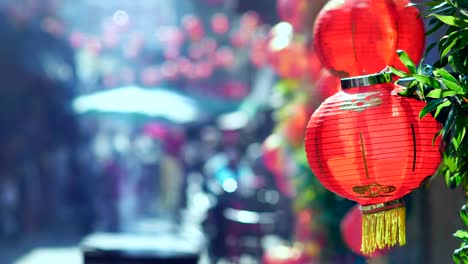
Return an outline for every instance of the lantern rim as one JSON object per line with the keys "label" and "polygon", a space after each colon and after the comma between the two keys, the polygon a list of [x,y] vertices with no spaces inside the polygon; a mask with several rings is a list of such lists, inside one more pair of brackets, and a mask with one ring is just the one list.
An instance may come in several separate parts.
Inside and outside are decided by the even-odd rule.
{"label": "lantern rim", "polygon": [[384,71],[378,73],[366,75],[344,78],[341,79],[341,85],[342,89],[347,89],[359,87],[363,87],[375,85],[380,84],[388,83],[392,82],[392,73],[388,71],[384,70]]}
{"label": "lantern rim", "polygon": [[401,207],[405,207],[405,202],[401,199],[398,199],[387,202],[380,203],[376,204],[366,205],[361,205],[361,208],[362,214],[372,214],[383,211],[397,208]]}

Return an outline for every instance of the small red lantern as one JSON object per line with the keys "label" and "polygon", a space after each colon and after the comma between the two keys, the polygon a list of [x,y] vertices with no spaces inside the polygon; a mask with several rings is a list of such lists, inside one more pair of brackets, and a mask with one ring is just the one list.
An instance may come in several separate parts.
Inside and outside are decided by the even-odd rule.
{"label": "small red lantern", "polygon": [[343,197],[357,202],[362,205],[363,217],[363,234],[362,253],[367,254],[398,243],[402,245],[406,243],[405,232],[405,215],[404,204],[400,199],[421,185],[425,179],[434,173],[440,161],[440,154],[437,147],[432,144],[432,139],[439,129],[437,122],[429,116],[419,119],[419,112],[426,103],[408,98],[399,96],[392,90],[400,88],[391,83],[391,74],[382,73],[354,78],[342,79],[342,88],[346,90],[337,93],[326,100],[312,116],[306,130],[305,147],[309,164],[314,174],[327,189]]}
{"label": "small red lantern", "polygon": [[425,43],[425,34],[423,22],[416,7],[407,5],[409,1],[399,0],[383,0],[379,1],[367,0],[332,0],[322,9],[317,18],[314,31],[314,47],[323,65],[336,74],[342,76],[356,76],[378,72],[388,65],[401,67],[396,51],[400,49],[405,50],[414,61],[418,62],[421,58]]}
{"label": "small red lantern", "polygon": [[378,257],[386,254],[388,252],[385,250],[378,250],[369,256],[364,254],[361,252],[362,236],[362,215],[360,207],[357,205],[352,207],[348,213],[344,217],[341,222],[340,227],[343,240],[348,247],[355,253],[361,255],[365,257]]}

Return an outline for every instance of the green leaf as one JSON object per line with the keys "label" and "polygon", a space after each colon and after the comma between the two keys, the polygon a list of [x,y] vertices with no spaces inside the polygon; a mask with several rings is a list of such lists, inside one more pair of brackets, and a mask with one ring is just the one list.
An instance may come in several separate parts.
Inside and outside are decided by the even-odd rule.
{"label": "green leaf", "polygon": [[439,89],[435,89],[431,91],[426,95],[426,97],[433,98],[444,98],[457,95],[458,94],[463,94],[462,92],[452,91],[454,90]]}
{"label": "green leaf", "polygon": [[416,81],[412,81],[405,90],[399,93],[399,95],[408,97],[413,95],[417,89],[418,87],[418,83]]}
{"label": "green leaf", "polygon": [[429,102],[426,105],[420,112],[419,117],[421,119],[425,116],[430,112],[434,111],[438,106],[440,104],[445,100],[447,99],[441,98],[440,99],[436,99]]}
{"label": "green leaf", "polygon": [[444,24],[444,23],[439,20],[438,20],[436,24],[430,29],[425,33],[426,35],[427,36],[433,33],[439,29],[446,24]]}
{"label": "green leaf", "polygon": [[457,157],[453,157],[445,155],[444,154],[443,161],[444,165],[449,169],[447,170],[450,177],[450,173],[452,173],[456,171],[458,166],[458,159]]}
{"label": "green leaf", "polygon": [[390,71],[394,74],[400,77],[407,77],[411,76],[409,74],[405,72],[395,68],[391,66],[389,66]]}
{"label": "green leaf", "polygon": [[402,50],[397,50],[397,53],[401,61],[408,69],[411,73],[416,73],[416,67],[414,63],[406,52]]}
{"label": "green leaf", "polygon": [[448,113],[447,118],[445,121],[444,128],[443,126],[444,131],[443,138],[446,139],[450,134],[452,128],[455,122],[457,115],[457,111],[453,108],[451,108]]}
{"label": "green leaf", "polygon": [[436,111],[434,115],[434,119],[435,117],[436,119],[439,114],[442,108],[443,109],[445,107],[452,105],[450,104],[452,103],[448,100],[445,101],[437,106]]}
{"label": "green leaf", "polygon": [[440,20],[442,22],[448,25],[456,27],[463,28],[468,27],[468,21],[452,16],[448,16],[433,14],[429,15],[432,16],[433,16]]}
{"label": "green leaf", "polygon": [[466,205],[463,205],[461,209],[459,214],[461,219],[462,219],[463,223],[464,221],[465,226],[468,226],[468,209]]}
{"label": "green leaf", "polygon": [[414,74],[413,77],[418,81],[423,84],[428,86],[432,88],[440,88],[440,84],[438,82],[435,78],[422,75],[418,74]]}
{"label": "green leaf", "polygon": [[459,150],[460,144],[458,140],[456,139],[458,138],[453,138],[452,137],[451,142],[457,152]]}
{"label": "green leaf", "polygon": [[439,76],[446,80],[448,80],[455,83],[459,84],[457,79],[454,76],[444,69],[438,69],[434,70],[435,77]]}
{"label": "green leaf", "polygon": [[466,127],[465,125],[459,126],[459,124],[458,120],[463,120],[465,119],[460,119],[460,118],[458,119],[457,120],[457,133],[456,137],[459,142],[462,142],[466,134]]}
{"label": "green leaf", "polygon": [[444,178],[445,182],[446,185],[451,188],[452,183],[451,180],[450,174],[450,170],[446,170],[444,174]]}
{"label": "green leaf", "polygon": [[[444,69],[436,69],[435,71],[434,69],[434,74],[437,78],[441,78],[443,84],[449,89],[458,92],[455,94],[459,94],[464,95],[463,88],[456,78]],[[448,93],[444,96],[451,96]]]}
{"label": "green leaf", "polygon": [[442,94],[443,90],[441,89],[435,89],[431,91],[426,95],[426,97],[433,98],[441,98],[442,96]]}
{"label": "green leaf", "polygon": [[434,146],[435,142],[439,136],[441,136],[443,133],[444,132],[443,129],[440,129],[432,139],[432,146]]}
{"label": "green leaf", "polygon": [[440,52],[440,57],[444,57],[449,54],[448,53],[452,51],[452,48],[458,43],[455,40],[451,39],[447,39],[447,42],[445,42],[449,44],[445,45],[442,45],[442,48]]}
{"label": "green leaf", "polygon": [[452,235],[458,238],[463,240],[467,240],[468,238],[468,232],[464,230],[458,230]]}

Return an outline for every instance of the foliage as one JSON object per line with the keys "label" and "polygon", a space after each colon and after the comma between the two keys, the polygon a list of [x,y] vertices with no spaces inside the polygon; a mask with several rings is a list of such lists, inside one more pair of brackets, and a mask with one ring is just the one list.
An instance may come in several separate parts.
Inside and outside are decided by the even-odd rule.
{"label": "foliage", "polygon": [[[468,184],[468,140],[466,136],[468,120],[468,4],[465,0],[436,0],[421,4],[429,9],[425,17],[429,22],[430,27],[427,31],[427,35],[443,30],[443,35],[438,41],[430,44],[427,48],[426,54],[437,46],[439,56],[438,60],[431,66],[427,65],[416,66],[404,51],[397,51],[400,59],[409,71],[405,72],[392,68],[393,73],[409,81],[409,86],[399,95],[406,96],[413,96],[426,101],[427,103],[420,113],[421,118],[429,113],[441,123],[442,127],[435,137],[441,137],[441,147],[443,158],[438,174],[444,176],[447,186],[454,188],[462,184],[466,191]],[[453,258],[456,263],[468,263],[468,231],[459,230],[453,235],[462,240],[461,246],[454,251]],[[465,204],[460,211],[460,216],[468,228],[468,211]]]}

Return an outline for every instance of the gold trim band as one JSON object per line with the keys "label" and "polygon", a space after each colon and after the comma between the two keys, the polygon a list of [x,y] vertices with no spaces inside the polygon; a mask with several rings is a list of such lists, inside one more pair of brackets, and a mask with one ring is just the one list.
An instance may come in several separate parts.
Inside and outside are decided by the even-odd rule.
{"label": "gold trim band", "polygon": [[401,199],[396,199],[398,200],[393,200],[388,202],[375,204],[363,206],[361,206],[361,210],[363,214],[370,214],[386,210],[394,209],[395,208],[404,207],[405,205],[404,201]]}

